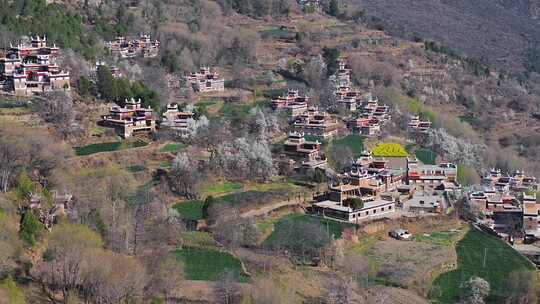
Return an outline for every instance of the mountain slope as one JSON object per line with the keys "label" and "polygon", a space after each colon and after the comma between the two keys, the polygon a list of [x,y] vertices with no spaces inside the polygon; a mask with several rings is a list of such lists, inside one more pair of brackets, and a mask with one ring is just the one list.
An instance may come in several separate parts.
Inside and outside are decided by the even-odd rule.
{"label": "mountain slope", "polygon": [[433,40],[464,53],[466,55],[509,70],[518,71],[523,69],[524,54],[528,48],[540,42],[540,0],[477,0],[473,1],[461,0],[353,0],[358,2],[367,15],[379,18],[410,33],[414,33],[425,39]]}

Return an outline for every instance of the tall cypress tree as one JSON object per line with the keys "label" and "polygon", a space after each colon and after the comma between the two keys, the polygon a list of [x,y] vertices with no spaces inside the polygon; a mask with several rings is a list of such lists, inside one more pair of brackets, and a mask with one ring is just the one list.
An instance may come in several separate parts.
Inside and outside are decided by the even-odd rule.
{"label": "tall cypress tree", "polygon": [[328,14],[335,17],[339,16],[339,5],[337,0],[330,0],[328,10]]}

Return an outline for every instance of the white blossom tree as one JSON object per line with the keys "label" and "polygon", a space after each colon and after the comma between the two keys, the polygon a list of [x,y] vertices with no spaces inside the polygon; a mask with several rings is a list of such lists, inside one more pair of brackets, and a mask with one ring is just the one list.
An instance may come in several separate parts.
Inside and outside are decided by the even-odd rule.
{"label": "white blossom tree", "polygon": [[485,303],[484,300],[489,294],[490,290],[490,286],[487,281],[479,277],[472,277],[462,285],[463,293],[463,302],[467,304],[481,304]]}

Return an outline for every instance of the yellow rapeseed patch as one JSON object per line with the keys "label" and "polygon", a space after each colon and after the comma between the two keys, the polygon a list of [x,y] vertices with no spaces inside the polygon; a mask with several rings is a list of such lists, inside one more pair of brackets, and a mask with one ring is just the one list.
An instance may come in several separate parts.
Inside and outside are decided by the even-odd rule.
{"label": "yellow rapeseed patch", "polygon": [[384,157],[404,157],[408,156],[408,154],[403,146],[399,144],[395,143],[381,143],[376,146],[372,151],[373,156]]}

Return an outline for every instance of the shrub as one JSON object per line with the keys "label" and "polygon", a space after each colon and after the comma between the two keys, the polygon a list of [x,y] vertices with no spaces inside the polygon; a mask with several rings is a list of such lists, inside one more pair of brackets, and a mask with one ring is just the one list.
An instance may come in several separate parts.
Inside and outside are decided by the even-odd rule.
{"label": "shrub", "polygon": [[31,211],[27,211],[23,213],[21,221],[20,234],[21,239],[25,241],[29,244],[33,246],[43,231],[45,226],[41,223],[38,219]]}
{"label": "shrub", "polygon": [[480,182],[480,178],[478,174],[473,168],[469,167],[466,166],[462,164],[458,164],[457,171],[457,179],[460,184],[467,185],[471,185],[476,184]]}
{"label": "shrub", "polygon": [[351,208],[355,210],[362,209],[364,205],[364,204],[361,198],[356,198],[348,198],[343,201],[344,205],[350,206]]}
{"label": "shrub", "polygon": [[421,116],[421,118],[427,119],[433,123],[435,122],[437,117],[435,113],[425,108],[424,104],[419,100],[417,99],[411,99],[408,104],[408,108],[411,113]]}

